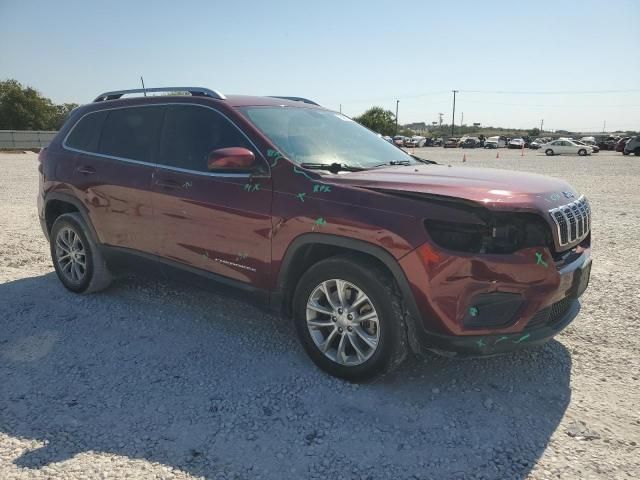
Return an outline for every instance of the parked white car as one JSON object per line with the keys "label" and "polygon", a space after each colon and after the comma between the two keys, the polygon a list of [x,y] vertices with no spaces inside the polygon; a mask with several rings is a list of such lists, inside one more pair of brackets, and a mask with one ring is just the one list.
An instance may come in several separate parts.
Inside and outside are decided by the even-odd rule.
{"label": "parked white car", "polygon": [[420,136],[414,136],[409,139],[409,140],[405,142],[405,146],[414,147],[424,147],[424,146],[426,142],[426,137]]}
{"label": "parked white car", "polygon": [[506,137],[502,136],[494,136],[487,138],[484,145],[484,148],[501,148],[506,146]]}
{"label": "parked white car", "polygon": [[560,154],[576,154],[582,156],[590,155],[593,151],[593,150],[590,146],[578,144],[571,140],[565,139],[559,139],[546,144],[541,147],[548,156]]}
{"label": "parked white car", "polygon": [[521,149],[524,147],[525,143],[524,139],[520,138],[515,138],[511,140],[510,139],[508,146],[509,149]]}

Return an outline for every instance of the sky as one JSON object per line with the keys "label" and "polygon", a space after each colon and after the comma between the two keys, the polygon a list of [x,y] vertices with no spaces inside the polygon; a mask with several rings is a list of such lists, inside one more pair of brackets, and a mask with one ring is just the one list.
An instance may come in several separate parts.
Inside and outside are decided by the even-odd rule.
{"label": "sky", "polygon": [[312,1],[132,1],[0,0],[0,80],[13,78],[40,91],[55,102],[87,103],[104,91],[139,87],[142,74],[147,87],[182,86],[204,86],[229,94],[304,96],[353,117],[374,105],[394,111],[399,99],[399,123],[438,121],[441,112],[445,124],[452,121],[452,90],[457,89],[455,123],[491,125],[518,128],[537,128],[544,119],[544,128],[586,131],[640,130],[640,0],[504,2],[500,1],[438,2],[405,0],[401,2],[330,0]]}

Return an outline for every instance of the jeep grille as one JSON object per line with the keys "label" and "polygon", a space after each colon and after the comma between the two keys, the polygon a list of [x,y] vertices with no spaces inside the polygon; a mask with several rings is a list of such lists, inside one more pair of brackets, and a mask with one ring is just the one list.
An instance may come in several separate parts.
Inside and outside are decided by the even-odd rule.
{"label": "jeep grille", "polygon": [[557,227],[558,235],[560,246],[564,246],[575,242],[581,240],[586,237],[590,230],[591,224],[591,212],[588,200],[583,195],[577,200],[568,204],[549,210],[550,215]]}

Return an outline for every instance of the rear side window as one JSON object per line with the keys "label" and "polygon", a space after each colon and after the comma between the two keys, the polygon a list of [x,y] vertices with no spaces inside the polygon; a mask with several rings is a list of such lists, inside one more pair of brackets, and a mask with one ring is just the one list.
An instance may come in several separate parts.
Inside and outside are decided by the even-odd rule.
{"label": "rear side window", "polygon": [[110,110],[104,124],[99,144],[98,152],[102,154],[125,158],[139,161],[152,162],[154,153],[158,144],[164,111],[164,106],[147,106],[145,107],[134,107]]}
{"label": "rear side window", "polygon": [[167,107],[158,163],[164,165],[197,171],[207,172],[207,162],[209,153],[216,149],[232,147],[244,147],[257,153],[250,143],[237,127],[228,120],[221,114],[211,109],[197,106],[184,105]]}
{"label": "rear side window", "polygon": [[75,124],[66,140],[65,146],[92,153],[97,151],[100,134],[104,121],[107,115],[107,111],[100,111],[90,113],[84,116]]}

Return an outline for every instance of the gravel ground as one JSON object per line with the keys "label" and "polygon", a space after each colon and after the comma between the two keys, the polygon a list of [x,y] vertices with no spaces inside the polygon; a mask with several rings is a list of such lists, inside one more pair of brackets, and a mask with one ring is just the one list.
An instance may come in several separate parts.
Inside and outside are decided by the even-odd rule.
{"label": "gravel ground", "polygon": [[123,278],[105,293],[82,297],[66,291],[56,279],[36,214],[37,171],[35,154],[0,154],[0,478],[169,478],[298,479],[302,478],[359,479],[455,479],[640,478],[640,330],[637,313],[640,306],[640,158],[602,152],[589,158],[553,157],[502,149],[498,160],[494,151],[428,149],[418,153],[445,163],[461,164],[463,152],[469,165],[525,170],[565,178],[589,197],[593,208],[594,263],[591,282],[579,318],[555,340],[540,348],[492,358],[459,360],[435,357],[412,359],[397,371],[371,384],[353,385],[325,376],[306,358],[289,323],[227,296],[136,277]]}

